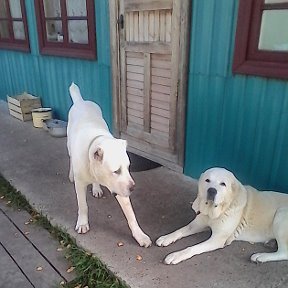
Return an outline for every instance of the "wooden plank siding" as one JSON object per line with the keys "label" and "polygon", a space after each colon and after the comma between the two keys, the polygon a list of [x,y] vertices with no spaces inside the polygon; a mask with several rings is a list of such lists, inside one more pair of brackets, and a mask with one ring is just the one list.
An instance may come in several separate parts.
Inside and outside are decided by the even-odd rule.
{"label": "wooden plank siding", "polygon": [[[113,109],[120,115],[121,119],[117,124],[119,135],[129,141],[129,149],[138,149],[140,154],[148,155],[150,159],[163,163],[169,163],[169,167],[173,167],[177,170],[182,171],[184,144],[182,148],[176,144],[176,137],[184,137],[183,130],[178,133],[176,120],[178,108],[178,98],[184,97],[184,94],[179,97],[178,92],[178,74],[181,69],[178,62],[181,54],[180,47],[180,42],[186,39],[180,39],[180,28],[187,29],[187,27],[182,27],[180,15],[189,5],[189,1],[185,0],[181,5],[175,0],[165,0],[161,1],[155,0],[144,1],[132,0],[119,0],[119,8],[113,7],[119,14],[124,16],[124,27],[118,30],[119,52],[119,62],[117,63],[116,57],[112,58],[115,67],[113,75],[120,71],[119,81],[121,105]],[[112,46],[117,46],[114,39]],[[180,121],[184,122],[184,116]]]}

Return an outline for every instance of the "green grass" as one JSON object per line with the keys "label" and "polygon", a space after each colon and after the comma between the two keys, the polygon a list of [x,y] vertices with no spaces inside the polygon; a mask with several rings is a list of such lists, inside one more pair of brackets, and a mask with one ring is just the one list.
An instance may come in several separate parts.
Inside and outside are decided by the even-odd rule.
{"label": "green grass", "polygon": [[0,197],[4,197],[6,202],[8,202],[11,207],[18,209],[24,209],[31,215],[34,221],[33,222],[41,226],[49,231],[51,235],[59,241],[61,245],[65,247],[65,256],[75,268],[76,277],[73,281],[64,284],[60,287],[70,288],[87,287],[91,288],[95,287],[100,288],[127,288],[127,286],[110,272],[106,266],[96,257],[78,246],[77,245],[75,239],[73,238],[67,233],[58,227],[52,226],[47,218],[33,209],[26,199],[21,193],[11,186],[9,182],[7,181],[0,175]]}

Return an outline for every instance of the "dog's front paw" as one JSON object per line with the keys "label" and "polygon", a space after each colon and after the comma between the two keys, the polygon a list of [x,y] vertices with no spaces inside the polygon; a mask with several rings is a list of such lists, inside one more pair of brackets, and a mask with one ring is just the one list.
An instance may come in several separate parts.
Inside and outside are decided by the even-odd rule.
{"label": "dog's front paw", "polygon": [[93,184],[92,187],[92,195],[96,198],[101,198],[103,195],[103,191],[99,185],[95,184]]}
{"label": "dog's front paw", "polygon": [[77,232],[77,233],[82,234],[84,234],[88,232],[90,228],[89,229],[89,224],[87,223],[82,224],[84,223],[79,224],[77,220],[77,223],[75,229]]}
{"label": "dog's front paw", "polygon": [[164,247],[169,245],[175,242],[174,238],[173,240],[169,235],[165,235],[160,237],[156,240],[156,245],[162,247],[160,246]]}
{"label": "dog's front paw", "polygon": [[142,234],[134,235],[133,236],[140,246],[143,247],[147,248],[151,246],[152,244],[152,242],[149,236],[144,233],[140,233]]}
{"label": "dog's front paw", "polygon": [[183,257],[182,253],[180,250],[179,252],[175,252],[170,254],[165,257],[164,262],[164,263],[168,265],[172,264],[174,265],[179,263],[183,261],[184,260],[186,259],[184,258]]}
{"label": "dog's front paw", "polygon": [[[268,261],[272,261],[270,259],[272,254],[274,253],[256,253],[251,256],[250,260],[255,263],[263,263]],[[275,260],[274,258],[273,260]]]}

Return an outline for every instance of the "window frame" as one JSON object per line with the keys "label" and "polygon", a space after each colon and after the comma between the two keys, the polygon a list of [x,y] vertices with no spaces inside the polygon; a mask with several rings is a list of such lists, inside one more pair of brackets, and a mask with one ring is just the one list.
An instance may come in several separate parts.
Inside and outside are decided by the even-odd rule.
{"label": "window frame", "polygon": [[236,74],[244,74],[284,79],[288,79],[288,52],[258,50],[258,46],[261,26],[262,14],[263,10],[271,10],[288,9],[288,3],[265,4],[263,0],[239,0],[239,5],[237,26],[236,33],[232,72]]}
{"label": "window frame", "polygon": [[[44,55],[78,58],[93,60],[96,59],[96,34],[95,15],[94,0],[86,0],[86,6],[87,16],[68,16],[67,11],[66,0],[60,0],[61,16],[59,17],[45,17],[44,5],[43,0],[34,0],[38,34],[38,38],[40,53]],[[88,44],[70,43],[68,39],[68,20],[82,20],[87,18],[88,40]],[[46,23],[47,19],[53,20],[57,20],[61,19],[62,23],[63,37],[63,42],[53,42],[47,40]]]}
{"label": "window frame", "polygon": [[[26,11],[25,2],[24,0],[20,0],[20,3],[22,18],[13,18],[11,14],[10,4],[8,0],[3,0],[6,2],[7,12],[8,13],[7,17],[0,17],[0,21],[8,21],[9,37],[10,35],[9,39],[2,38],[2,40],[0,37],[0,49],[4,49],[15,50],[25,52],[30,52],[30,46],[28,28]],[[25,36],[25,40],[19,39],[15,39],[14,35],[13,26],[13,21],[19,21],[23,22]]]}

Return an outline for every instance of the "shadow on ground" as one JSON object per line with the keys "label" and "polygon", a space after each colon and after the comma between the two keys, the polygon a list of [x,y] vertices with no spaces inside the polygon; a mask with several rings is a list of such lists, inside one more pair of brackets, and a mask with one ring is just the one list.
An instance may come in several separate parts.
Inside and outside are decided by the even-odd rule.
{"label": "shadow on ground", "polygon": [[145,158],[130,152],[128,152],[129,157],[131,162],[130,169],[131,172],[137,172],[149,170],[162,166],[158,163],[157,163]]}

